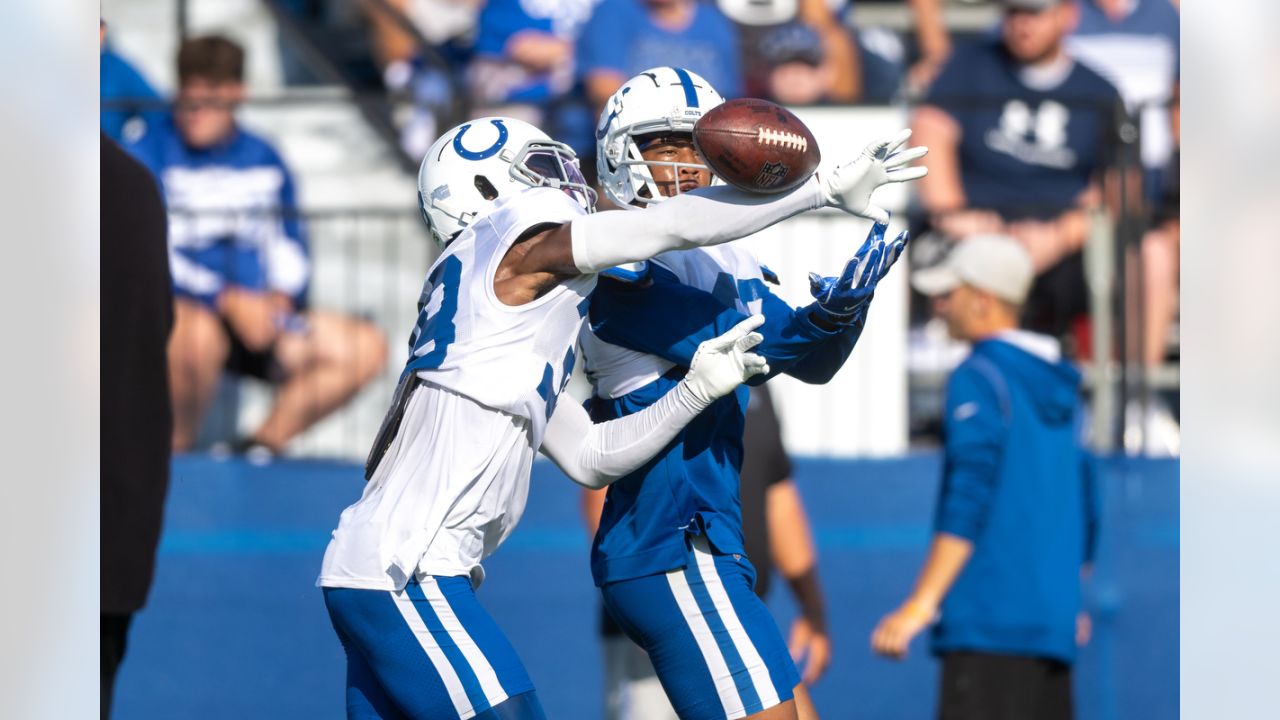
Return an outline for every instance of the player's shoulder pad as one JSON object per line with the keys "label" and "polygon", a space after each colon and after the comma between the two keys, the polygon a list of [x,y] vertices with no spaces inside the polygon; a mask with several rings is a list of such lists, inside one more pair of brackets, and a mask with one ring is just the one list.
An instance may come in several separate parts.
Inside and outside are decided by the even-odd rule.
{"label": "player's shoulder pad", "polygon": [[605,277],[627,283],[637,285],[645,283],[652,279],[652,266],[647,260],[617,266],[603,270],[599,274]]}

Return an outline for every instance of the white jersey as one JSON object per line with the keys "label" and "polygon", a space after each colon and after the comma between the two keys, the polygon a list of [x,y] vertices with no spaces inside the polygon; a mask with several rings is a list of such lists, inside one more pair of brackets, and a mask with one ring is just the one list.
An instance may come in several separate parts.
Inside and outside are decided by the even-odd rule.
{"label": "white jersey", "polygon": [[[762,291],[764,280],[758,260],[753,253],[740,243],[727,243],[719,245],[664,253],[650,260],[652,273],[671,273],[680,283],[711,293],[744,314],[759,314],[762,310]],[[672,363],[660,357],[610,344],[597,337],[587,324],[583,329],[580,338],[585,372],[597,396],[609,399],[620,397],[652,383],[673,367]]]}
{"label": "white jersey", "polygon": [[420,316],[411,339],[411,357],[406,369],[435,384],[470,398],[487,407],[529,420],[534,448],[538,447],[555,398],[570,376],[574,359],[573,348],[588,308],[588,298],[595,285],[596,275],[581,275],[561,283],[541,297],[524,305],[508,306],[497,300],[492,283],[497,267],[515,240],[529,228],[546,223],[564,224],[585,212],[562,191],[537,187],[497,201],[494,210],[473,222],[433,264],[419,302]]}
{"label": "white jersey", "polygon": [[445,576],[470,575],[475,586],[484,578],[480,562],[503,542],[518,522],[525,507],[532,461],[557,398],[572,372],[575,342],[583,323],[596,276],[585,275],[563,282],[538,299],[520,306],[504,306],[494,294],[493,279],[497,266],[516,239],[528,229],[544,223],[563,224],[584,212],[560,190],[537,188],[498,201],[492,211],[464,230],[432,267],[420,301],[420,316],[411,340],[411,356],[406,369],[425,381],[410,397],[400,427],[359,501],[344,511],[327,550],[318,585],[398,591],[414,573]]}

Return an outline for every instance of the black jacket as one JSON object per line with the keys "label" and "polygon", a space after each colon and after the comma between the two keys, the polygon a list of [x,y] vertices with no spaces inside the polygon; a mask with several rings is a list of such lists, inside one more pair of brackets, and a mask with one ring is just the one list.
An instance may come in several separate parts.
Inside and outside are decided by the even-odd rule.
{"label": "black jacket", "polygon": [[171,415],[168,387],[166,345],[173,321],[173,299],[166,241],[167,219],[156,181],[147,170],[105,135],[101,135],[100,199],[101,371],[101,613],[132,613],[144,605],[151,582],[169,476]]}

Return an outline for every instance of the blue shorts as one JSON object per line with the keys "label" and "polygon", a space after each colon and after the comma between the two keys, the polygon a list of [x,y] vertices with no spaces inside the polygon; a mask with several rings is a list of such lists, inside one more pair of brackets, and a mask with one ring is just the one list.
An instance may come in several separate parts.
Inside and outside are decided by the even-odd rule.
{"label": "blue shorts", "polygon": [[477,600],[468,577],[427,577],[413,580],[400,592],[339,588],[322,588],[332,623],[347,654],[347,709],[349,718],[368,718],[545,720],[532,683],[513,647]]}
{"label": "blue shorts", "polygon": [[689,536],[688,566],[669,572],[606,584],[601,590],[608,611],[633,641],[646,650],[670,701],[682,720],[738,719],[788,701],[800,679],[778,627],[765,605],[753,592],[755,571],[744,556],[714,554],[703,536]]}

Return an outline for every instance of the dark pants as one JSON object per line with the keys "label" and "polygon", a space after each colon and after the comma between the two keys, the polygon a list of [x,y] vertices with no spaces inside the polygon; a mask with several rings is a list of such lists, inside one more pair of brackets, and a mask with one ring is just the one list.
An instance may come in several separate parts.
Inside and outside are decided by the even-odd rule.
{"label": "dark pants", "polygon": [[1039,658],[971,652],[952,652],[942,655],[942,678],[939,705],[939,720],[1069,720],[1073,717],[1070,666],[1058,661]]}
{"label": "dark pants", "polygon": [[105,720],[110,717],[115,675],[125,652],[128,628],[132,618],[132,614],[109,614],[103,613],[100,617],[100,687],[101,719]]}

